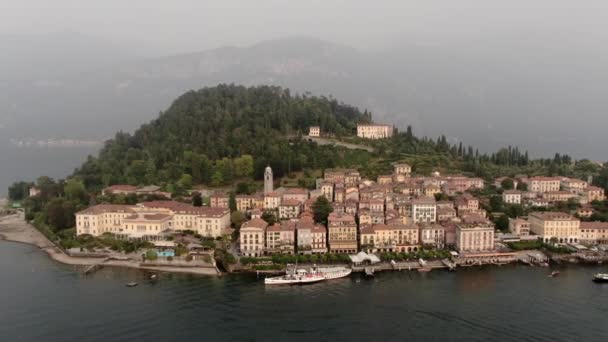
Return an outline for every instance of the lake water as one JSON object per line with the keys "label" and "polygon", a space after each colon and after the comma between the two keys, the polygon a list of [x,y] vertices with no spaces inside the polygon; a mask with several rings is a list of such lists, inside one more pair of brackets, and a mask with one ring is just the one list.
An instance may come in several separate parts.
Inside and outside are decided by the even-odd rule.
{"label": "lake water", "polygon": [[[163,274],[156,284],[147,283],[143,271],[105,268],[91,276],[84,276],[74,268],[53,262],[42,252],[30,246],[0,241],[0,335],[2,341],[266,341],[545,341],[608,341],[608,285],[591,283],[590,276],[603,268],[573,266],[560,268],[561,276],[554,278],[547,278],[549,270],[522,266],[490,267],[482,269],[460,269],[454,273],[439,271],[423,274],[403,272],[378,274],[372,281],[359,276],[306,286],[282,287],[265,287],[255,275],[214,277]],[[137,280],[141,285],[128,289],[123,284]]]}
{"label": "lake water", "polygon": [[99,147],[18,147],[9,144],[8,140],[0,139],[0,197],[6,196],[8,192],[8,188],[13,182],[22,180],[27,181],[35,181],[39,176],[46,175],[55,178],[64,178],[70,174],[86,160],[87,156],[91,154],[96,155]]}

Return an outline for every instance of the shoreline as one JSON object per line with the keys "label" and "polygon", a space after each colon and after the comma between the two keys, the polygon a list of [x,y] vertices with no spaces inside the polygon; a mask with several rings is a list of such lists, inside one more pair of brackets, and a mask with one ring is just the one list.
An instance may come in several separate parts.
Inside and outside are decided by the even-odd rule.
{"label": "shoreline", "polygon": [[216,268],[173,267],[143,266],[138,262],[133,261],[111,260],[106,260],[107,258],[74,257],[69,255],[64,252],[45,236],[34,227],[24,220],[23,213],[0,217],[0,241],[6,241],[30,245],[36,247],[45,252],[50,259],[65,265],[88,267],[95,265],[114,267],[119,267],[130,268],[148,271],[215,276],[220,276],[221,272]]}
{"label": "shoreline", "polygon": [[[87,268],[96,265],[103,267],[119,267],[158,272],[181,274],[186,274],[212,276],[222,276],[224,273],[220,271],[217,267],[213,268],[209,267],[149,266],[143,265],[140,262],[131,260],[107,260],[107,257],[77,257],[68,255],[33,226],[25,221],[23,213],[19,213],[0,217],[0,242],[5,241],[24,244],[36,247],[45,252],[50,259],[62,264]],[[381,273],[395,271],[417,271],[420,266],[408,268],[407,266],[395,268],[386,262],[378,265],[374,265],[369,268],[374,268],[374,273]],[[228,274],[244,274],[271,275],[282,274],[283,270],[257,270],[242,268],[234,271],[228,271]],[[448,270],[446,266],[432,265],[431,270]],[[353,268],[353,273],[364,273],[365,269],[364,267]],[[562,260],[562,264],[573,264],[566,260]]]}

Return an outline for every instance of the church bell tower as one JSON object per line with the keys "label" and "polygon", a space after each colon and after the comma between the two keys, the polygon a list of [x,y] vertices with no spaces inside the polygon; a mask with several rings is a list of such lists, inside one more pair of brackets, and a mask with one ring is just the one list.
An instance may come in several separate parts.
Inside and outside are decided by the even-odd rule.
{"label": "church bell tower", "polygon": [[267,194],[273,192],[273,175],[272,170],[270,166],[267,166],[264,173],[264,194]]}

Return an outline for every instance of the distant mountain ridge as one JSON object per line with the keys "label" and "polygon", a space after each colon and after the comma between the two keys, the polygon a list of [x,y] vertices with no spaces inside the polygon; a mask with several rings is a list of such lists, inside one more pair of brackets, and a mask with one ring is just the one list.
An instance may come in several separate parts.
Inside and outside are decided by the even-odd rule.
{"label": "distant mountain ridge", "polygon": [[[508,46],[498,39],[462,43],[417,45],[399,44],[385,51],[362,51],[317,39],[296,37],[263,42],[247,47],[229,47],[153,59],[138,59],[60,78],[37,82],[0,84],[0,117],[9,117],[3,121],[11,124],[10,134],[27,131],[26,136],[35,136],[37,132],[54,131],[61,135],[68,132],[78,138],[101,138],[109,135],[118,127],[131,131],[167,107],[172,99],[189,90],[224,83],[250,85],[271,84],[291,89],[295,92],[334,96],[346,102],[372,111],[376,120],[395,124],[402,129],[411,123],[418,135],[436,136],[446,134],[450,142],[479,146],[485,151],[492,151],[506,145],[516,145],[530,149],[532,155],[552,155],[556,152],[567,153],[575,156],[608,159],[601,145],[608,142],[600,124],[581,126],[580,122],[596,122],[603,117],[605,105],[602,95],[603,86],[608,80],[608,68],[597,68],[608,63],[601,59],[603,47],[591,47],[594,41],[581,41],[579,50],[571,51],[559,46],[559,40],[541,47],[522,39]],[[597,58],[580,58],[580,52],[598,50]]]}

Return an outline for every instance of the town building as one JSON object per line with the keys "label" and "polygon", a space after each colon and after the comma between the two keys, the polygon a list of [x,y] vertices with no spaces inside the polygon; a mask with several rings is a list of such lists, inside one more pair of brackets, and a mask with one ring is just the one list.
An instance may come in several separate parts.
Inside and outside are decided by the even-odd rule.
{"label": "town building", "polygon": [[431,223],[436,222],[436,203],[435,198],[431,197],[418,197],[420,198],[413,199],[411,203],[412,212],[411,216],[414,223],[426,222]]}
{"label": "town building", "polygon": [[172,217],[170,214],[160,213],[153,213],[137,212],[133,214],[125,217],[122,220],[121,230],[119,234],[132,238],[142,239],[150,241],[161,240],[165,240],[165,234],[167,234],[171,227]]}
{"label": "town building", "polygon": [[419,223],[420,231],[420,243],[425,246],[430,246],[434,248],[444,248],[446,243],[445,242],[445,237],[446,231],[445,227],[439,224],[433,223]]}
{"label": "town building", "polygon": [[588,203],[595,201],[601,201],[605,200],[605,193],[604,189],[598,187],[592,186],[588,186],[590,187],[584,188],[582,192],[585,202]]}
{"label": "town building", "polygon": [[580,242],[588,244],[608,244],[608,222],[580,222]]}
{"label": "town building", "polygon": [[296,222],[290,221],[286,221],[284,222],[275,224],[266,228],[266,243],[265,250],[266,254],[294,254],[295,244],[295,232]]}
{"label": "town building", "polygon": [[350,215],[342,215],[334,213],[330,213],[328,220],[328,235],[329,251],[332,253],[356,253],[358,249],[357,240],[357,225],[354,217]]}
{"label": "town building", "polygon": [[557,212],[534,212],[528,215],[528,220],[530,224],[530,231],[540,237],[545,242],[574,243],[578,243],[580,232],[580,220],[567,213]]}
{"label": "town building", "polygon": [[390,184],[393,182],[393,176],[391,175],[379,175],[377,178],[377,183],[381,185]]}
{"label": "town building", "polygon": [[139,196],[152,196],[163,197],[167,199],[171,199],[171,195],[170,193],[161,191],[161,187],[154,185],[149,185],[141,187],[140,187],[136,189],[135,194]]}
{"label": "town building", "polygon": [[361,245],[363,250],[370,252],[414,252],[419,250],[419,226],[413,223],[409,224],[394,223],[396,224],[382,224],[366,225],[360,230],[361,238]]}
{"label": "town building", "polygon": [[563,190],[577,195],[582,194],[583,190],[588,187],[588,183],[585,181],[577,179],[566,178],[561,181],[561,188],[563,188]]}
{"label": "town building", "polygon": [[461,212],[473,212],[479,210],[479,200],[468,193],[458,197],[455,201],[455,205],[459,215],[461,215]]}
{"label": "town building", "polygon": [[302,203],[309,199],[309,194],[308,190],[301,188],[288,188],[282,195],[283,200],[296,200]]}
{"label": "town building", "polygon": [[532,177],[527,180],[528,182],[528,190],[537,193],[543,193],[553,191],[560,191],[561,182],[562,178],[558,177]]}
{"label": "town building", "polygon": [[545,207],[543,208],[549,207],[550,204],[548,200],[543,198],[542,198],[538,197],[540,198],[535,198],[529,199],[527,203],[532,207]]}
{"label": "town building", "polygon": [[333,183],[329,182],[323,182],[320,187],[320,188],[322,191],[323,195],[328,201],[332,202],[334,199],[333,195],[334,187]]}
{"label": "town building", "polygon": [[101,205],[96,205],[76,213],[76,232],[77,236],[84,235],[100,236],[105,233],[120,234],[123,228],[123,219],[136,213],[135,206],[120,205],[100,204]]}
{"label": "town building", "polygon": [[393,133],[393,127],[389,125],[375,124],[357,124],[357,136],[361,138],[370,139],[382,139],[392,137]]}
{"label": "town building", "polygon": [[222,230],[230,227],[230,210],[225,208],[195,207],[191,205],[179,202],[171,201],[153,201],[140,203],[140,206],[153,211],[166,213],[172,216],[171,228],[178,231],[189,230],[206,237],[211,237],[216,238],[222,236]]}
{"label": "town building", "polygon": [[111,205],[103,204],[93,206],[76,213],[76,235],[89,235],[98,236],[109,233],[121,238],[130,239],[156,240],[172,231],[190,230],[201,235],[215,238],[222,236],[222,230],[230,226],[230,211],[222,208],[196,207],[179,202],[167,201],[155,201],[141,203],[135,206],[125,205]]}
{"label": "town building", "polygon": [[35,197],[41,194],[41,190],[37,187],[35,186],[31,186],[28,190],[29,197]]}
{"label": "town building", "polygon": [[461,222],[456,224],[456,245],[458,252],[463,253],[472,252],[491,251],[495,249],[494,239],[495,233],[494,225],[488,222],[481,222],[469,223]]}
{"label": "town building", "polygon": [[229,208],[229,195],[225,193],[220,192],[216,192],[211,195],[210,196],[210,207],[215,208]]}
{"label": "town building", "polygon": [[543,198],[550,202],[563,202],[567,201],[572,198],[577,198],[577,195],[572,193],[568,191],[551,191],[543,193]]}
{"label": "town building", "polygon": [[308,135],[311,137],[320,137],[320,135],[321,131],[320,126],[311,126],[310,128],[309,126],[309,131]]}
{"label": "town building", "polygon": [[577,214],[578,217],[582,217],[587,218],[591,217],[594,213],[595,212],[594,208],[590,205],[588,204],[584,204],[586,205],[583,205],[578,209],[576,214]]}
{"label": "town building", "polygon": [[236,195],[235,198],[237,210],[243,212],[247,212],[253,209],[264,209],[264,197],[258,194],[255,195]]}
{"label": "town building", "polygon": [[522,192],[517,190],[505,190],[502,195],[503,202],[507,204],[521,204],[522,202]]}
{"label": "town building", "polygon": [[406,177],[410,177],[412,172],[412,168],[409,164],[403,163],[397,163],[399,164],[394,164],[394,173],[397,175],[403,175]]}
{"label": "town building", "polygon": [[315,225],[312,231],[312,250],[313,254],[327,253],[328,250],[327,245],[327,229],[323,226],[319,225]]}
{"label": "town building", "polygon": [[134,194],[137,189],[137,187],[136,186],[128,185],[113,185],[108,187],[107,187],[102,190],[102,195],[105,196],[122,194],[126,195],[130,194]]}
{"label": "town building", "polygon": [[313,231],[315,227],[314,220],[308,217],[299,219],[296,225],[296,231],[297,253],[300,254],[313,254]]}
{"label": "town building", "polygon": [[437,213],[437,221],[440,222],[444,221],[451,220],[457,217],[457,214],[455,209],[451,207],[443,207],[439,208],[438,206]]}
{"label": "town building", "polygon": [[262,256],[265,252],[265,231],[268,225],[263,219],[253,219],[243,223],[240,229],[239,238],[241,254],[246,257],[257,257]]}
{"label": "town building", "polygon": [[292,199],[287,199],[282,201],[278,208],[279,210],[279,217],[281,220],[298,218],[301,212],[302,204],[298,200]]}
{"label": "town building", "polygon": [[281,196],[279,193],[273,192],[269,192],[264,194],[264,209],[267,210],[274,210],[278,209],[281,203]]}
{"label": "town building", "polygon": [[530,225],[528,221],[520,218],[509,218],[509,229],[511,233],[517,236],[528,236],[530,232]]}

